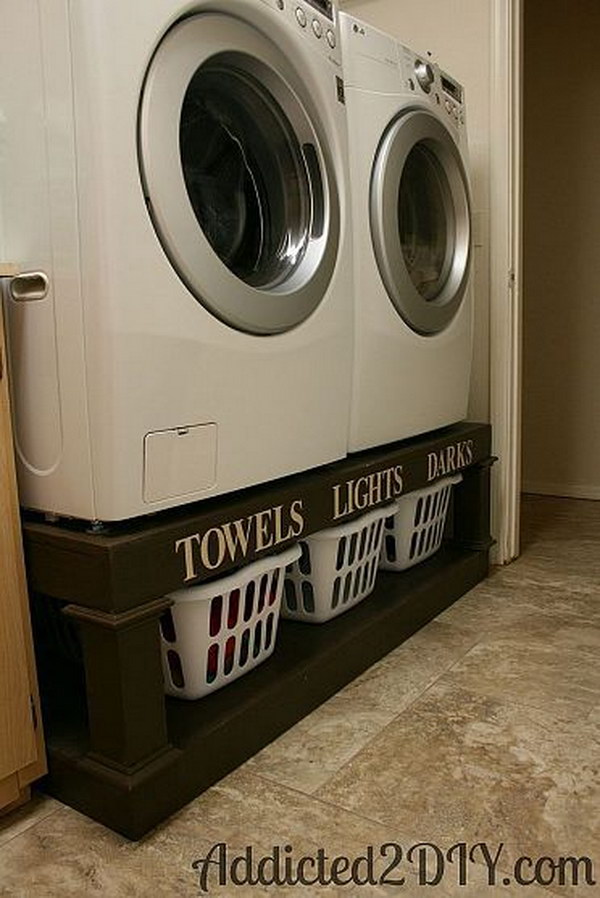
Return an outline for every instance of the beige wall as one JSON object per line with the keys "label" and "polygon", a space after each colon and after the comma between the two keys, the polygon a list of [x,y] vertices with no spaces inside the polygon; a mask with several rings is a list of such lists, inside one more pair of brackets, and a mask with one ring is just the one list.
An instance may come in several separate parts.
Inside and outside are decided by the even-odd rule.
{"label": "beige wall", "polygon": [[465,86],[475,221],[475,272],[476,318],[474,363],[470,407],[470,418],[487,421],[489,417],[489,248],[488,243],[489,185],[491,35],[492,31],[491,18],[492,0],[381,0],[341,0],[341,8],[386,31],[417,51],[423,53],[430,51],[437,62]]}
{"label": "beige wall", "polygon": [[596,0],[525,0],[524,130],[524,488],[529,491],[600,499],[600,3]]}

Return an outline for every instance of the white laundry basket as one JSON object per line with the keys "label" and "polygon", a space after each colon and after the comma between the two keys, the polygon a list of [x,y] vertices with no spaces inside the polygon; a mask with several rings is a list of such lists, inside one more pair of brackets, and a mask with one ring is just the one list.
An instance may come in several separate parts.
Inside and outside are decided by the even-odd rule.
{"label": "white laundry basket", "polygon": [[186,699],[197,699],[229,683],[251,670],[271,655],[274,649],[280,610],[285,568],[300,557],[300,548],[296,545],[280,554],[256,561],[230,575],[200,586],[179,590],[169,595],[175,603],[162,617],[160,622],[163,669],[166,693]]}
{"label": "white laundry basket", "polygon": [[394,515],[386,518],[381,554],[380,567],[387,570],[401,571],[410,568],[436,553],[441,545],[452,489],[462,478],[461,474],[441,479],[431,486],[407,494],[398,500],[398,509]]}
{"label": "white laundry basket", "polygon": [[311,535],[300,541],[301,557],[287,570],[281,614],[285,618],[315,623],[323,623],[348,610],[369,595],[373,591],[380,556],[383,531],[383,520],[396,505],[376,509],[347,524],[327,529]]}

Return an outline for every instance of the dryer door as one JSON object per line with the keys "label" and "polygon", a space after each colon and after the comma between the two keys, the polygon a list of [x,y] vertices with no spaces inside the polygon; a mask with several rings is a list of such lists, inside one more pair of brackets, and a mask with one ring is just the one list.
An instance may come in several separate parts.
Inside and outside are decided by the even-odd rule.
{"label": "dryer door", "polygon": [[147,205],[159,239],[175,270],[197,300],[224,322],[240,330],[258,334],[273,334],[292,328],[308,316],[323,299],[336,262],[339,236],[339,208],[335,179],[322,128],[294,68],[273,40],[240,19],[217,13],[204,13],[182,20],[164,37],[149,66],[141,100],[139,120],[139,159]]}
{"label": "dryer door", "polygon": [[414,108],[391,122],[381,141],[372,173],[370,217],[374,249],[383,282],[397,311],[413,330],[422,334],[434,334],[444,329],[457,313],[466,290],[469,276],[471,235],[468,181],[460,152],[451,134],[435,116],[424,110]]}

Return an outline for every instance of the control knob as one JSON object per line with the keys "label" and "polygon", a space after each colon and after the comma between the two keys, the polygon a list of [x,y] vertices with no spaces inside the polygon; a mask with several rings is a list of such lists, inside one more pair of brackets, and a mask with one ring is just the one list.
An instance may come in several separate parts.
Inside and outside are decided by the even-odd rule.
{"label": "control knob", "polygon": [[434,74],[432,66],[428,63],[418,59],[415,64],[415,72],[416,78],[420,86],[426,93],[430,93],[431,86],[434,80]]}

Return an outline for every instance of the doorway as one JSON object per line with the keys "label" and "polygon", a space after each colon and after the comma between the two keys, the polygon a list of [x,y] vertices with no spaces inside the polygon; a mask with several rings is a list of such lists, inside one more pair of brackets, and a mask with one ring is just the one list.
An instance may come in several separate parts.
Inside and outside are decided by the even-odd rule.
{"label": "doorway", "polygon": [[525,0],[523,26],[523,395],[523,489],[525,493],[600,500],[600,163],[598,150],[600,144],[600,55],[597,48],[600,31],[600,5],[594,0],[565,3],[561,0]]}

